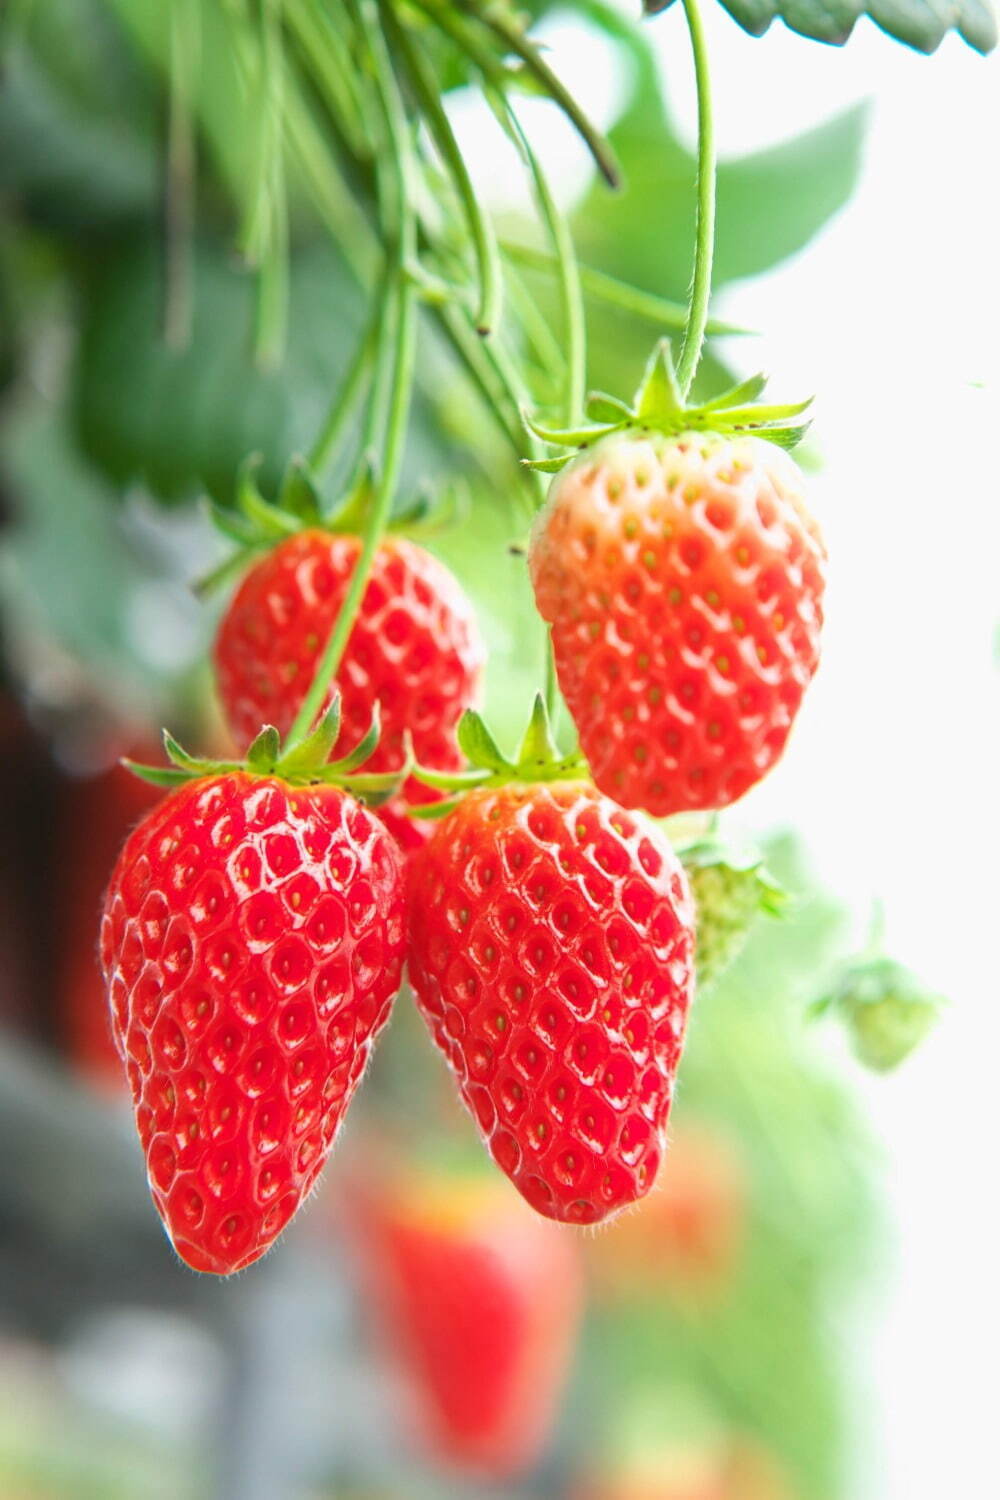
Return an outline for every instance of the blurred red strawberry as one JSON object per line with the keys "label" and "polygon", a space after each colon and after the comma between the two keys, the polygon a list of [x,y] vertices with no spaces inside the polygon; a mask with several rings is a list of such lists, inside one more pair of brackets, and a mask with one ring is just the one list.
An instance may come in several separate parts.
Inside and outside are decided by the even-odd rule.
{"label": "blurred red strawberry", "polygon": [[589,1242],[596,1285],[612,1297],[668,1289],[683,1295],[710,1296],[724,1290],[735,1271],[744,1238],[747,1194],[746,1169],[731,1140],[706,1126],[689,1126],[676,1133],[653,1191],[642,1206],[616,1220],[612,1226]]}
{"label": "blurred red strawberry", "polygon": [[[102,774],[66,783],[61,802],[61,822],[57,834],[56,883],[55,901],[58,918],[53,929],[61,934],[56,974],[56,1001],[63,1041],[69,1060],[81,1076],[105,1094],[128,1094],[125,1070],[111,1037],[105,989],[98,958],[97,938],[103,895],[118,852],[133,826],[164,792],[140,780],[118,763]],[[138,761],[157,762],[162,758],[158,751],[143,746],[134,756]]]}
{"label": "blurred red strawberry", "polygon": [[431,1181],[418,1175],[362,1202],[360,1215],[365,1289],[383,1341],[408,1380],[424,1444],[438,1461],[499,1481],[526,1470],[536,1461],[549,1435],[573,1353],[582,1306],[582,1270],[576,1236],[535,1215],[506,1184],[472,1178],[436,1177]]}

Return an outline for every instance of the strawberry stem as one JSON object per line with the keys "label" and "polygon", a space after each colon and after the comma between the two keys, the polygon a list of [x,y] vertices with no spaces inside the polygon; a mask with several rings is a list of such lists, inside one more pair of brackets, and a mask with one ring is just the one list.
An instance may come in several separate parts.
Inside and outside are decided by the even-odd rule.
{"label": "strawberry stem", "polygon": [[308,466],[317,479],[321,478],[331,465],[371,367],[377,345],[381,307],[377,304],[344,379],[334,397],[325,420],[308,456]]}
{"label": "strawberry stem", "polygon": [[292,747],[308,733],[324,705],[357,616],[377,549],[387,526],[401,466],[414,377],[417,336],[417,289],[409,270],[416,257],[416,225],[412,187],[411,142],[407,120],[374,4],[364,1],[354,10],[368,51],[389,140],[389,149],[379,155],[380,199],[383,221],[392,213],[391,268],[390,294],[394,315],[382,317],[375,385],[365,439],[374,438],[379,418],[381,376],[389,361],[385,357],[391,350],[392,357],[382,463],[362,538],[362,544],[344,603],[337,616],[307,694],[293,723],[288,742]]}
{"label": "strawberry stem", "polygon": [[707,326],[715,232],[716,160],[712,103],[706,39],[697,0],[683,0],[695,67],[698,107],[698,140],[696,242],[693,275],[688,316],[678,368],[678,377],[682,398],[687,399],[699,362]]}

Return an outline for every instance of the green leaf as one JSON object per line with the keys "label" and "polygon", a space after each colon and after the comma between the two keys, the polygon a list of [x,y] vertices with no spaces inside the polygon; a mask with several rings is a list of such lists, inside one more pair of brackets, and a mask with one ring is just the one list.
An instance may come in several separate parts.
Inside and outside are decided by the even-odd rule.
{"label": "green leaf", "polygon": [[[363,329],[366,302],[337,252],[327,245],[310,245],[292,255],[288,350],[282,368],[263,370],[253,364],[255,278],[236,265],[226,245],[202,239],[195,250],[193,332],[186,349],[169,348],[163,341],[161,298],[162,252],[158,229],[118,239],[89,267],[80,299],[84,312],[73,375],[73,412],[81,447],[102,473],[120,487],[141,480],[162,503],[176,504],[205,491],[226,507],[233,506],[237,470],[249,451],[264,455],[257,479],[260,493],[271,500],[279,494],[292,456],[307,451],[327,414],[331,394],[345,376]],[[456,470],[456,444],[446,439],[425,396],[415,402],[402,483],[413,489],[422,475]]]}
{"label": "green leaf", "polygon": [[[951,4],[933,0],[722,0],[723,5],[743,29],[756,36],[763,34],[777,16],[802,37],[833,44],[842,44],[849,38],[859,17],[866,14],[877,26],[893,38],[923,53],[933,53],[950,30],[955,29],[971,47],[985,54],[997,44],[996,18],[986,0],[952,0]],[[647,11],[667,8],[653,0],[647,0]]]}
{"label": "green leaf", "polygon": [[712,399],[702,403],[702,411],[712,411],[737,406],[745,402],[753,402],[762,392],[766,386],[768,377],[761,372],[744,380]]}

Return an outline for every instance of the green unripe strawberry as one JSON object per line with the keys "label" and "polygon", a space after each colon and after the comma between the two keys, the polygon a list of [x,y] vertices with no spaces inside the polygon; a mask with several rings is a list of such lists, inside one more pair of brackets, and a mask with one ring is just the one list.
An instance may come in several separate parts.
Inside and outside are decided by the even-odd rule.
{"label": "green unripe strawberry", "polygon": [[767,872],[760,854],[736,854],[715,840],[705,840],[680,851],[695,901],[696,911],[696,982],[699,990],[703,990],[715,982],[741,952],[753,923],[761,912],[779,916],[785,908],[786,894]]}
{"label": "green unripe strawberry", "polygon": [[817,1012],[837,1012],[847,1028],[854,1053],[863,1064],[875,1071],[887,1072],[898,1066],[919,1044],[936,1023],[943,1002],[941,997],[929,992],[913,973],[900,963],[885,957],[869,957],[854,961],[845,967],[831,993],[816,1005]]}

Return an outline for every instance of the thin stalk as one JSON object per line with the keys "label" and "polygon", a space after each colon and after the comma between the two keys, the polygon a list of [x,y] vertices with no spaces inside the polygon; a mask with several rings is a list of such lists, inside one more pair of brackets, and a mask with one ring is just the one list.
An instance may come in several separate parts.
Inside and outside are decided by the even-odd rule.
{"label": "thin stalk", "polygon": [[378,340],[378,316],[373,314],[356,351],[350,367],[333,400],[324,423],[313,444],[308,456],[308,466],[319,479],[331,466],[348,421],[354,410],[371,367]]}
{"label": "thin stalk", "polygon": [[565,217],[556,203],[539,160],[516,115],[506,100],[501,97],[490,101],[501,122],[511,135],[529,170],[540,213],[553,245],[555,268],[559,288],[566,345],[566,374],[564,390],[563,416],[568,428],[579,420],[583,409],[586,381],[586,325],[580,276],[572,237]]}
{"label": "thin stalk", "polygon": [[271,366],[279,361],[284,349],[287,330],[289,284],[288,269],[288,217],[284,170],[284,63],[282,33],[282,0],[264,0],[262,15],[264,94],[262,105],[265,115],[261,180],[261,198],[257,205],[260,252],[258,278],[256,357],[261,366]]}
{"label": "thin stalk", "polygon": [[[657,324],[682,332],[687,325],[688,307],[632,285],[578,261],[580,279],[585,295]],[[502,254],[516,265],[549,274],[557,274],[556,257],[548,250],[501,240]],[[749,335],[753,330],[710,317],[706,325],[705,334],[713,337]]]}
{"label": "thin stalk", "polygon": [[388,522],[403,457],[415,369],[417,337],[417,289],[407,269],[416,254],[416,222],[413,208],[411,146],[407,121],[374,4],[363,2],[351,8],[368,47],[377,92],[387,128],[389,150],[378,158],[382,187],[380,207],[392,210],[391,272],[395,306],[394,332],[389,401],[386,417],[383,460],[347,595],[334,623],[311,684],[289,734],[292,744],[305,737],[325,704],[361,604],[377,549]]}
{"label": "thin stalk", "polygon": [[564,365],[565,357],[558,340],[522,275],[512,264],[507,268],[505,282],[509,290],[510,299],[518,320],[527,340],[534,352],[538,365],[543,372],[554,381],[558,380]]}
{"label": "thin stalk", "polygon": [[678,368],[678,381],[683,399],[688,397],[698,365],[707,328],[714,248],[716,193],[716,157],[710,79],[706,38],[697,0],[683,0],[695,68],[698,108],[697,202],[695,257],[689,311]]}
{"label": "thin stalk", "polygon": [[549,66],[540,51],[505,10],[491,4],[482,7],[481,0],[458,0],[459,7],[477,22],[491,30],[507,49],[519,57],[547,95],[556,103],[576,128],[609,186],[618,187],[620,179],[619,170],[609,143],[590,121],[573,96]]}
{"label": "thin stalk", "polygon": [[165,259],[164,338],[172,348],[185,348],[191,337],[193,310],[193,234],[195,210],[196,140],[192,97],[197,70],[200,38],[199,0],[176,0],[170,16],[168,107],[164,207]]}
{"label": "thin stalk", "polygon": [[476,319],[477,333],[488,335],[499,323],[502,297],[502,274],[496,238],[488,215],[483,211],[446,112],[441,103],[439,88],[424,53],[414,43],[403,26],[393,15],[391,33],[397,54],[401,58],[440,157],[451,178],[466,217],[475,253],[480,283],[480,293]]}

